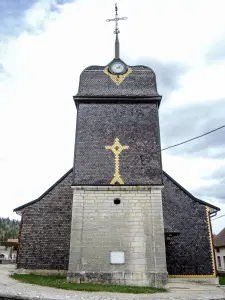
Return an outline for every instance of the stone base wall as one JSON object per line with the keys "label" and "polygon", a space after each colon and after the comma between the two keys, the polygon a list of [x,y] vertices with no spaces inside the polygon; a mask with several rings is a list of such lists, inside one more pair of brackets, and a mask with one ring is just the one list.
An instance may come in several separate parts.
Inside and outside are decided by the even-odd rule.
{"label": "stone base wall", "polygon": [[65,270],[61,270],[45,269],[27,269],[19,268],[21,269],[17,269],[14,271],[18,274],[31,274],[47,276],[50,275],[54,275],[65,276],[67,275],[67,271]]}
{"label": "stone base wall", "polygon": [[109,273],[103,272],[68,272],[67,279],[69,282],[80,283],[95,283],[113,284],[124,285],[141,286],[145,286],[164,287],[167,283],[167,276],[168,278],[167,272],[163,273],[157,273],[147,272],[143,273],[139,272],[135,272],[131,273],[127,272],[113,272]]}
{"label": "stone base wall", "polygon": [[[167,277],[162,203],[161,186],[75,186],[73,196],[70,254],[68,276],[68,280],[78,282],[90,282],[111,283],[146,286],[164,286],[167,282]],[[111,261],[111,252],[120,253],[124,253],[125,260],[121,263],[116,263]],[[119,205],[114,203],[114,199],[120,199]]]}

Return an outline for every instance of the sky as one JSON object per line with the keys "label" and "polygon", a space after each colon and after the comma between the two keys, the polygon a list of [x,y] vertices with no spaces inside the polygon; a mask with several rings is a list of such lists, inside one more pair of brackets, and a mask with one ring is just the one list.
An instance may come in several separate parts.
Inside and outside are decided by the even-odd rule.
{"label": "sky", "polygon": [[[106,65],[114,58],[114,24],[105,21],[114,17],[114,0],[0,0],[0,183],[1,217],[20,218],[12,210],[17,207],[37,198],[72,167],[75,135],[76,111],[72,96],[77,93],[80,73],[88,65]],[[121,58],[129,65],[143,64],[152,68],[156,72],[158,89],[163,98],[159,110],[162,148],[175,144],[204,133],[225,124],[224,112],[225,108],[225,0],[220,0],[119,0],[119,16],[127,16],[128,20],[120,22],[120,38]],[[186,144],[162,152],[163,169],[195,196],[221,208],[218,216],[225,214],[225,128],[214,133]],[[213,232],[218,233],[225,225],[225,216],[212,221]]]}

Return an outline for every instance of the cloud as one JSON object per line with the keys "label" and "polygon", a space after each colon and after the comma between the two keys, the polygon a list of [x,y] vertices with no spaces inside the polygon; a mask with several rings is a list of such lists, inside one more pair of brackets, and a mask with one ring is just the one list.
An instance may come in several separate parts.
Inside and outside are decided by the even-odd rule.
{"label": "cloud", "polygon": [[56,0],[56,3],[60,5],[62,5],[68,3],[72,3],[76,1],[77,0]]}
{"label": "cloud", "polygon": [[210,179],[212,178],[216,179],[219,179],[223,182],[225,183],[225,168],[223,167],[221,167],[219,168],[211,174],[211,175],[206,178]]}
{"label": "cloud", "polygon": [[37,0],[28,0],[30,1],[24,0],[20,1],[8,0],[1,0],[0,3],[0,18],[1,22],[0,31],[0,36],[18,35],[21,30],[21,27],[24,25],[22,20],[24,12],[30,8],[31,8],[33,4],[37,2]]}
{"label": "cloud", "polygon": [[[203,188],[199,188],[195,190],[194,191],[195,195],[199,195],[197,196],[201,198],[206,198],[208,199],[213,198],[217,200],[219,204],[221,203],[225,203],[225,185],[224,176],[225,174],[223,174],[223,180],[222,178],[217,181],[217,183],[209,184]],[[212,175],[212,179],[216,179],[213,177]]]}
{"label": "cloud", "polygon": [[163,95],[163,101],[165,101],[169,99],[169,95],[174,91],[179,89],[180,87],[180,77],[184,75],[187,71],[189,67],[185,65],[178,61],[179,62],[166,62],[160,61],[157,59],[155,59],[144,58],[137,61],[137,65],[142,65],[149,66],[155,72],[156,76],[157,84],[157,88],[160,95]]}
{"label": "cloud", "polygon": [[[36,33],[45,28],[42,27],[44,23],[49,20],[51,13],[60,13],[62,6],[68,3],[74,2],[76,0],[22,0],[18,1],[10,0],[1,0],[0,5],[0,18],[1,22],[0,31],[0,35],[1,39],[8,39],[9,37],[18,36],[24,31],[26,31]],[[30,10],[33,10],[32,18],[30,18]],[[35,17],[34,15],[34,11],[36,11]]]}
{"label": "cloud", "polygon": [[0,73],[5,73],[5,70],[3,64],[0,63]]}
{"label": "cloud", "polygon": [[218,61],[223,60],[225,59],[225,38],[224,36],[220,38],[222,39],[217,40],[215,43],[213,43],[208,52],[206,55],[206,61],[211,62],[209,63],[214,63]]}
{"label": "cloud", "polygon": [[[187,140],[205,133],[223,125],[225,125],[224,115],[225,105],[225,98],[219,101],[207,100],[203,103],[199,103],[188,105],[190,106],[173,107],[169,110],[164,110],[161,116],[161,128],[162,148]],[[201,156],[216,158],[225,158],[225,128],[223,128],[210,134],[180,146],[167,150],[172,155]]]}
{"label": "cloud", "polygon": [[1,86],[1,82],[2,84],[11,77],[10,76],[10,75],[7,71],[2,63],[0,63],[0,88]]}
{"label": "cloud", "polygon": [[211,219],[211,220],[213,232],[214,234],[218,234],[224,227],[225,217],[225,203],[221,203],[221,200],[220,202],[216,200],[213,202],[215,203],[213,204],[219,207],[220,207],[221,211],[216,214],[218,215]]}

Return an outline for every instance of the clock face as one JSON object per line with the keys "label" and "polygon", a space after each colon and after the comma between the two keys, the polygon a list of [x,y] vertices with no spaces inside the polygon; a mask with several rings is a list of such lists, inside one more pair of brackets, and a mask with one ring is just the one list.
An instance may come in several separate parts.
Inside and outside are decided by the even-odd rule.
{"label": "clock face", "polygon": [[126,69],[126,67],[124,63],[120,62],[113,62],[110,67],[110,71],[111,71],[115,74],[120,74],[125,73]]}

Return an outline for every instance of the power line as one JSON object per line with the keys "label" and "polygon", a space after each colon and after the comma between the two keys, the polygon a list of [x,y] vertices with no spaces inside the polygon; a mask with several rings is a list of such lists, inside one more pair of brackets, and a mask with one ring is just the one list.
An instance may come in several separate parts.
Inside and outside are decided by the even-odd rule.
{"label": "power line", "polygon": [[211,219],[212,221],[220,218],[225,216],[225,214],[220,216],[219,216],[213,219]]}
{"label": "power line", "polygon": [[160,150],[163,151],[168,149],[171,148],[187,143],[191,141],[202,137],[214,132],[219,130],[223,128],[225,128],[225,125],[222,126],[217,128],[203,134],[190,139],[179,143],[174,145],[172,145],[163,149]]}

